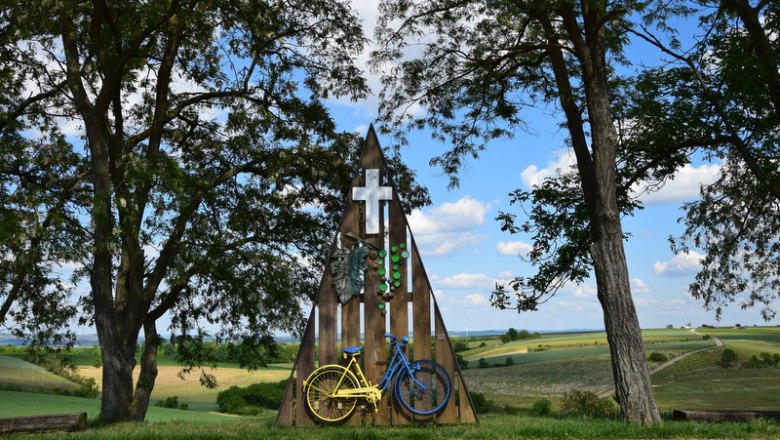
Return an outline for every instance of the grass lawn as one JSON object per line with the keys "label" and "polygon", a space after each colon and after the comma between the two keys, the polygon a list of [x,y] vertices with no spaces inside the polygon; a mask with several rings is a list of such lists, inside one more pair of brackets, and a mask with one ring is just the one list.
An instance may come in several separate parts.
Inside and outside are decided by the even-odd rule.
{"label": "grass lawn", "polygon": [[273,416],[269,414],[261,417],[233,419],[218,424],[199,421],[134,424],[122,424],[115,426],[90,429],[84,432],[9,436],[4,438],[33,439],[136,439],[189,440],[199,438],[223,439],[326,440],[449,440],[462,439],[466,440],[539,439],[622,439],[677,438],[681,439],[706,438],[774,439],[780,437],[779,425],[764,422],[744,423],[707,424],[684,422],[668,422],[655,426],[629,425],[617,421],[603,420],[583,420],[501,415],[489,415],[482,417],[479,425],[434,425],[411,427],[349,427],[279,428],[272,425]]}

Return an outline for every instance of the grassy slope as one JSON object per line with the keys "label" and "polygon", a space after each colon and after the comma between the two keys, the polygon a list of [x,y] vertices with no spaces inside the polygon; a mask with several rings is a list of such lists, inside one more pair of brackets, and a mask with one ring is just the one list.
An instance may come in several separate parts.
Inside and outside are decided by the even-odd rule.
{"label": "grassy slope", "polygon": [[[34,393],[10,391],[0,391],[0,414],[4,417],[12,417],[83,412],[87,412],[89,420],[96,420],[99,414],[100,400]],[[221,422],[231,418],[224,416],[154,407],[150,407],[146,420],[152,422],[177,420],[188,421]]]}
{"label": "grassy slope", "polygon": [[[556,403],[568,390],[579,389],[597,392],[610,388],[612,380],[611,370],[607,348],[599,345],[599,334],[569,334],[504,345],[541,344],[546,351],[534,351],[524,354],[506,354],[487,359],[489,363],[502,364],[508,356],[512,358],[516,366],[484,369],[474,368],[477,362],[470,362],[471,368],[464,372],[470,390],[481,392],[498,403],[526,407],[543,396]],[[715,349],[714,339],[704,339],[685,329],[643,331],[646,353],[661,352],[670,357],[702,348],[713,348],[689,357],[652,376],[659,407],[663,410],[679,408],[699,409],[714,408],[742,408],[767,409],[780,407],[780,368],[750,370],[746,369],[730,370],[722,368],[719,364],[721,349]],[[711,334],[722,339],[727,347],[734,348],[746,361],[751,355],[763,352],[780,352],[780,328],[751,328],[739,330],[719,329]],[[495,343],[481,348],[476,347],[469,350],[472,358],[500,352],[500,345]],[[708,328],[699,332],[710,334]],[[506,347],[505,353],[512,350]]]}
{"label": "grassy slope", "polygon": [[78,385],[54,374],[47,371],[43,368],[16,358],[7,356],[0,355],[0,388],[30,391],[39,391],[56,389],[71,390],[79,389]]}

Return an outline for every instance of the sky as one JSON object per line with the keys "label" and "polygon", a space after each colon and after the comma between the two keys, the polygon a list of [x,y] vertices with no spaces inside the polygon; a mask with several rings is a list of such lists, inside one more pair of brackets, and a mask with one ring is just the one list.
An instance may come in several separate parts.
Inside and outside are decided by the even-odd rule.
{"label": "sky", "polygon": [[[518,221],[524,220],[523,211],[509,205],[509,192],[518,188],[527,189],[575,163],[564,143],[566,132],[559,127],[560,121],[548,108],[525,113],[531,131],[518,133],[510,140],[492,142],[478,160],[467,163],[460,175],[460,187],[448,190],[449,179],[437,168],[428,165],[430,159],[446,150],[446,145],[432,139],[428,132],[412,132],[408,146],[400,151],[404,160],[417,174],[418,182],[430,190],[432,205],[412,213],[409,221],[445,322],[450,331],[502,330],[511,327],[536,331],[582,329],[604,329],[603,316],[596,295],[595,277],[579,285],[569,284],[535,312],[501,311],[490,306],[490,294],[497,282],[505,283],[514,277],[532,275],[535,269],[522,258],[530,248],[530,237],[504,233],[495,219],[500,210],[517,214]],[[623,220],[623,230],[633,235],[625,244],[634,301],[642,328],[695,325],[779,325],[780,320],[762,321],[758,308],[743,310],[736,303],[725,308],[720,322],[716,321],[714,311],[702,309],[703,303],[687,294],[699,266],[700,253],[673,254],[667,238],[681,233],[682,203],[697,198],[700,184],[715,181],[721,164],[702,162],[684,166],[660,191],[641,195],[645,209]],[[360,102],[331,101],[330,106],[340,129],[366,135],[369,124],[382,125],[377,119],[379,83],[377,76],[367,75],[373,94]],[[379,1],[360,0],[352,3],[362,18],[366,35],[372,37]],[[628,48],[630,58],[661,62],[648,46],[636,43]],[[394,139],[379,136],[380,145],[390,146]],[[370,46],[358,60],[365,65]]]}

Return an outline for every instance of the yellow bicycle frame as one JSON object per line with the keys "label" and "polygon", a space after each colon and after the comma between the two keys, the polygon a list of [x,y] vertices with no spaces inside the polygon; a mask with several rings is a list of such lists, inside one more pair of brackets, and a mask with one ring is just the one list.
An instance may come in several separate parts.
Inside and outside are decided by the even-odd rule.
{"label": "yellow bicycle frame", "polygon": [[[344,359],[350,358],[346,367],[338,366],[344,370],[338,382],[333,393],[328,397],[335,398],[363,398],[374,406],[374,411],[378,411],[378,403],[381,399],[382,395],[382,391],[375,385],[371,385],[366,378],[357,360],[359,353],[349,355],[343,352]],[[341,388],[344,379],[348,374],[353,376],[361,387],[357,388]],[[308,384],[304,380],[304,388]]]}

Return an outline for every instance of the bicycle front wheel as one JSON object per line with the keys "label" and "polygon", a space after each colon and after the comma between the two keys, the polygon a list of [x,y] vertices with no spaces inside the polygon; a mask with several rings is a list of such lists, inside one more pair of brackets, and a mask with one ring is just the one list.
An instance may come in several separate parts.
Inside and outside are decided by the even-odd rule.
{"label": "bicycle front wheel", "polygon": [[429,360],[422,360],[410,364],[411,371],[403,369],[396,377],[394,388],[394,392],[396,399],[400,404],[415,415],[429,415],[437,413],[445,406],[450,397],[451,391],[451,382],[444,368],[439,364]]}
{"label": "bicycle front wheel", "polygon": [[357,380],[351,372],[342,366],[330,365],[315,370],[308,378],[306,388],[304,392],[307,406],[311,414],[321,422],[330,423],[338,423],[350,416],[356,407],[357,397],[335,397],[334,393],[340,389],[351,389],[358,388]]}

